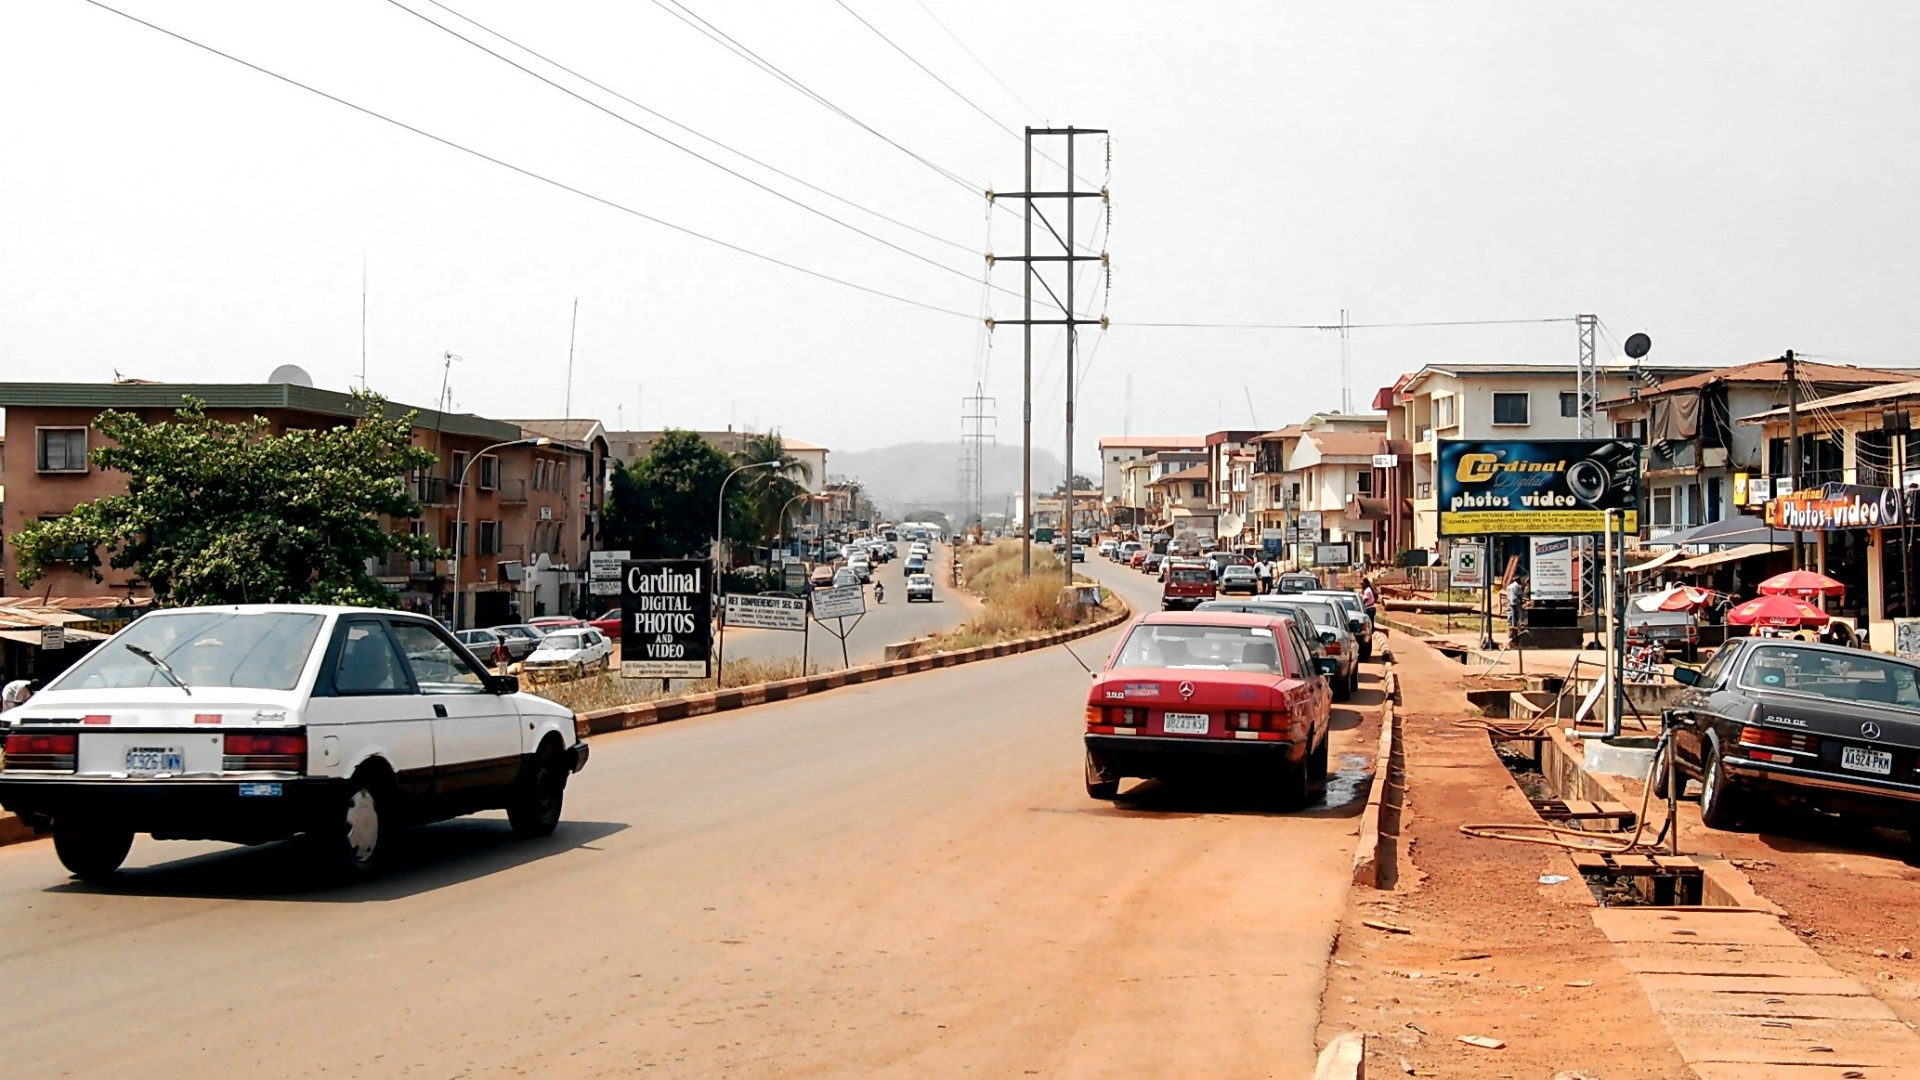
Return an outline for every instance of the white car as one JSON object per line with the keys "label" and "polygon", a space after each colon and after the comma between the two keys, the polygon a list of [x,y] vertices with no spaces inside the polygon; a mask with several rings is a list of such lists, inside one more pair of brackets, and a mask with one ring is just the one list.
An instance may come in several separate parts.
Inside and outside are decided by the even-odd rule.
{"label": "white car", "polygon": [[906,598],[908,602],[919,599],[931,602],[934,598],[934,583],[931,575],[923,573],[909,574],[906,580]]}
{"label": "white car", "polygon": [[859,574],[847,567],[842,567],[835,571],[832,585],[836,587],[857,586],[862,583]]}
{"label": "white car", "polygon": [[923,542],[916,542],[910,546],[909,553],[909,557],[919,557],[924,559],[930,556],[930,549],[929,545]]}
{"label": "white car", "polygon": [[871,580],[871,564],[863,558],[857,558],[848,562],[846,568],[852,572],[863,585]]}
{"label": "white car", "polygon": [[436,621],[413,614],[357,608],[254,605],[157,610],[134,621],[4,717],[5,757],[0,760],[0,804],[37,829],[52,830],[56,853],[71,873],[92,883],[110,879],[128,855],[134,836],[259,843],[307,833],[333,868],[349,878],[373,874],[397,826],[503,807],[516,834],[545,837],[558,824],[567,778],[589,758],[570,709],[518,690],[517,677],[491,674]]}
{"label": "white car", "polygon": [[558,630],[550,633],[541,641],[539,646],[523,663],[524,670],[533,671],[562,669],[578,673],[593,668],[609,669],[614,650],[611,640],[598,630],[590,627]]}

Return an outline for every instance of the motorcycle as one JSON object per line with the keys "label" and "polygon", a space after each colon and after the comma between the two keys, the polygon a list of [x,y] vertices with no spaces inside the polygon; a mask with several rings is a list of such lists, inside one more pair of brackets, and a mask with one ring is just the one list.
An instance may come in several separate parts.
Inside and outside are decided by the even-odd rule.
{"label": "motorcycle", "polygon": [[884,603],[885,588],[883,584],[876,582],[874,588],[874,594],[876,603]]}

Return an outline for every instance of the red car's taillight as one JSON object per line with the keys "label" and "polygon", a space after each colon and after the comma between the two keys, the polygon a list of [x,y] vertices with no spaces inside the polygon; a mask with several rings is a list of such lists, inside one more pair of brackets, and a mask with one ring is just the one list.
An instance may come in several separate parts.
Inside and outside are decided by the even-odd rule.
{"label": "red car's taillight", "polygon": [[304,772],[307,760],[307,739],[304,731],[288,733],[227,733],[224,738],[222,770],[230,772]]}
{"label": "red car's taillight", "polygon": [[0,769],[11,771],[51,771],[74,772],[77,765],[77,734],[29,734],[8,734],[4,742],[5,760],[0,762]]}

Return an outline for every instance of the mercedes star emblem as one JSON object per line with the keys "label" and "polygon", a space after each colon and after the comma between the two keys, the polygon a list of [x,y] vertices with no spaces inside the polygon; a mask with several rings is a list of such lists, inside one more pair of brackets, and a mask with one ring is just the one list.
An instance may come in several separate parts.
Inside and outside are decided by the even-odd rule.
{"label": "mercedes star emblem", "polygon": [[1861,723],[1860,730],[1862,736],[1868,739],[1877,740],[1881,738],[1882,732],[1880,727],[1877,723],[1870,721]]}
{"label": "mercedes star emblem", "polygon": [[[1190,700],[1194,694],[1194,688],[1192,682],[1182,682],[1177,689],[1183,700]],[[1877,737],[1877,727],[1876,734],[1869,737]]]}

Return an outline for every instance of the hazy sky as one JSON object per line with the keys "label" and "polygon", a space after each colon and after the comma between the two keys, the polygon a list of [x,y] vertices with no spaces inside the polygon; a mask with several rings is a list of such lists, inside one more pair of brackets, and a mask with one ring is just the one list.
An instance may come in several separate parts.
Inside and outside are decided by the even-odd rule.
{"label": "hazy sky", "polygon": [[[371,385],[399,400],[430,405],[450,349],[455,406],[496,417],[563,413],[570,304],[580,299],[571,411],[629,427],[754,425],[846,449],[958,436],[960,403],[982,366],[979,324],[987,217],[981,198],[704,37],[654,2],[447,0],[450,7],[717,140],[960,247],[936,242],[789,183],[505,47],[424,0],[402,0],[648,126],[947,268],[913,260],[712,168],[432,27],[388,0],[113,1],[124,10],[408,123],[613,201],[784,260],[956,312],[942,315],[817,280],[679,234],[358,114],[77,0],[0,4],[0,93],[8,103],[0,209],[0,379],[256,380],[287,361],[342,389],[361,371],[361,258],[372,282],[366,352]],[[1112,294],[1083,287],[1084,306],[1116,321],[1087,368],[1078,454],[1101,435],[1278,425],[1339,403],[1338,338],[1322,331],[1148,330],[1129,321],[1333,323],[1344,305],[1355,322],[1600,315],[1614,340],[1646,329],[1660,362],[1729,363],[1800,351],[1862,360],[1920,359],[1915,322],[1920,6],[1910,3],[1354,3],[1208,3],[847,0],[847,4],[999,121],[1112,128]],[[919,70],[833,0],[685,0],[695,12],[865,124],[972,185],[1019,189],[1021,144]],[[1428,360],[1572,360],[1571,324],[1353,332],[1354,399]],[[984,373],[1004,442],[1019,438],[1019,330],[999,329]],[[1058,332],[1036,336],[1036,439],[1061,446]],[[1019,219],[995,213],[992,249],[1018,253]],[[928,16],[930,10],[1035,111],[1029,113]],[[1102,181],[1106,145],[1088,138],[1081,174]],[[1017,318],[1018,298],[993,293],[993,314]],[[991,281],[1017,293],[1018,267],[1003,263]]]}

